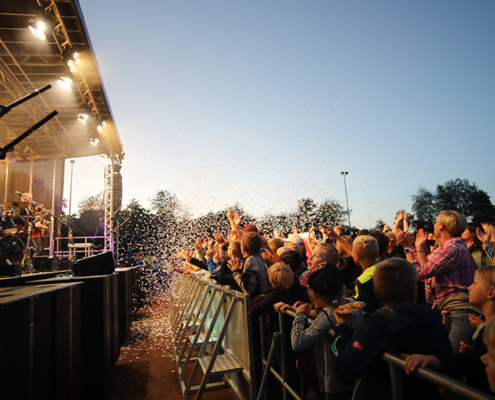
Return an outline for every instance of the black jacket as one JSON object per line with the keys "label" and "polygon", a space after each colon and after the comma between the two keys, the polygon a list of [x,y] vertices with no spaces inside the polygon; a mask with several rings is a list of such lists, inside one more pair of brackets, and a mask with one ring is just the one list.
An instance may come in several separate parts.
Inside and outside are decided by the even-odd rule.
{"label": "black jacket", "polygon": [[[384,352],[390,352],[400,356],[401,353],[412,354],[429,354],[438,355],[451,353],[451,347],[446,330],[439,315],[431,311],[430,306],[425,304],[404,304],[394,307],[385,307],[368,316],[359,327],[354,338],[351,327],[345,324],[337,325],[335,329],[336,339],[332,347],[337,354],[336,361],[337,375],[344,383],[351,384],[355,383],[355,399],[377,400],[392,399],[391,390],[390,374],[388,365],[381,357]],[[438,392],[435,386],[412,375],[408,376],[403,371],[402,376],[404,399],[433,399],[438,397]]]}

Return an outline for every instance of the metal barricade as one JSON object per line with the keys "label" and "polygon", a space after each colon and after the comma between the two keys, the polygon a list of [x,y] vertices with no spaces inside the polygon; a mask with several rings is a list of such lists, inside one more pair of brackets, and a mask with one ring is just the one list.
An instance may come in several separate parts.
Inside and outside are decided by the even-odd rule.
{"label": "metal barricade", "polygon": [[[286,363],[284,362],[285,356],[285,348],[283,341],[287,337],[284,326],[283,319],[283,313],[279,310],[279,332],[274,333],[271,347],[267,359],[265,351],[263,355],[263,364],[264,368],[262,381],[257,396],[257,400],[261,400],[265,393],[268,380],[268,375],[271,374],[281,383],[282,387],[284,400],[286,400],[288,395],[297,400],[301,400],[302,396],[296,392],[294,388],[290,386],[286,379],[287,375]],[[427,381],[437,386],[441,387],[463,399],[476,400],[494,400],[495,397],[489,395],[450,377],[426,368],[418,368],[415,373],[418,377]],[[389,364],[392,388],[392,395],[394,400],[402,400],[404,396],[402,388],[402,378],[401,373],[404,369],[404,361],[396,355],[387,352],[383,354],[383,359]],[[282,370],[278,371],[273,367],[274,359],[276,352],[280,352],[282,361]],[[296,314],[292,311],[286,310],[285,315],[295,318]],[[262,323],[260,335],[264,338],[263,325]],[[308,324],[314,323],[313,319],[308,318]]]}
{"label": "metal barricade", "polygon": [[[169,320],[173,337],[175,355],[179,373],[179,377],[185,400],[194,392],[199,400],[206,389],[229,386],[240,399],[253,399],[252,371],[250,334],[251,328],[247,310],[249,296],[192,275],[184,275],[175,273],[168,294]],[[200,368],[204,372],[200,385],[193,385]],[[222,382],[210,382],[210,378],[216,375],[222,376]]]}

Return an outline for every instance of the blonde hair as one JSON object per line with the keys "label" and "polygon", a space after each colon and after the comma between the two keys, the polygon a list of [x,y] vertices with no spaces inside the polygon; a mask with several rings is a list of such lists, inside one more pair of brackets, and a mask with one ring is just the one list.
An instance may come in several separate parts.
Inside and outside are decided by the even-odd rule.
{"label": "blonde hair", "polygon": [[379,252],[379,248],[378,241],[373,237],[369,235],[363,235],[356,238],[353,243],[353,252],[358,254],[360,259],[366,262],[370,263],[374,263],[378,256]]}
{"label": "blonde hair", "polygon": [[475,274],[479,280],[483,285],[486,289],[491,289],[489,288],[495,287],[495,266],[491,265],[489,266],[484,266],[478,269]]}
{"label": "blonde hair", "polygon": [[397,238],[396,240],[396,235],[392,232],[386,232],[385,234],[389,239],[389,245],[393,248],[397,247],[398,245]]}
{"label": "blonde hair", "polygon": [[486,235],[488,235],[491,239],[492,240],[494,239],[491,234],[492,228],[493,227],[495,227],[495,226],[493,223],[489,222],[484,222],[480,224],[482,225],[482,226]]}
{"label": "blonde hair", "polygon": [[[340,243],[340,241],[337,241],[335,246],[338,251],[339,255],[343,257],[350,258],[352,255],[349,254]],[[347,235],[345,236],[341,236],[342,239],[351,244],[353,243],[353,240],[351,236]]]}
{"label": "blonde hair", "polygon": [[448,210],[444,210],[440,212],[436,222],[443,225],[447,233],[454,237],[460,237],[467,227],[467,221],[464,215],[456,211]]}
{"label": "blonde hair", "polygon": [[269,273],[272,283],[273,287],[277,289],[287,289],[291,287],[294,281],[294,274],[290,267],[286,264],[282,262],[279,262],[272,265],[269,269]]}

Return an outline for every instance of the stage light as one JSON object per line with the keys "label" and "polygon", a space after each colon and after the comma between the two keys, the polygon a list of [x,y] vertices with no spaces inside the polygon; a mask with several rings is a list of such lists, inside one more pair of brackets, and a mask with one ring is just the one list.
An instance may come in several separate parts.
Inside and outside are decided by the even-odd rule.
{"label": "stage light", "polygon": [[106,121],[102,121],[101,125],[103,126],[101,127],[106,127]]}
{"label": "stage light", "polygon": [[29,29],[35,38],[39,39],[40,40],[45,41],[46,39],[45,31],[47,27],[45,23],[41,21],[37,21],[31,20],[29,22]]}
{"label": "stage light", "polygon": [[87,114],[78,114],[77,119],[78,121],[82,123],[86,123],[89,117]]}
{"label": "stage light", "polygon": [[62,77],[58,79],[58,84],[63,88],[67,90],[70,90],[72,85],[72,80],[68,78],[64,77]]}
{"label": "stage light", "polygon": [[76,68],[80,63],[81,61],[77,52],[76,51],[73,55],[73,58],[68,61],[67,64],[71,72],[75,72],[77,68]]}
{"label": "stage light", "polygon": [[97,126],[97,130],[100,134],[102,130],[103,129],[101,125],[99,125]]}
{"label": "stage light", "polygon": [[95,138],[91,138],[90,143],[92,144],[90,145],[96,146],[98,145],[99,139]]}

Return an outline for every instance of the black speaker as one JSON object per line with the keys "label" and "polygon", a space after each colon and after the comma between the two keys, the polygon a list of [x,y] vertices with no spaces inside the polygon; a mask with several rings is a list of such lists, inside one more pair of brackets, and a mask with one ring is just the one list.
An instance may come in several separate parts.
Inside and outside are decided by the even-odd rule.
{"label": "black speaker", "polygon": [[85,276],[106,275],[114,273],[115,269],[113,256],[111,252],[106,252],[81,259],[72,264],[72,270],[76,276]]}
{"label": "black speaker", "polygon": [[20,276],[22,273],[22,265],[18,263],[15,263],[11,265],[0,265],[0,277],[11,277]]}
{"label": "black speaker", "polygon": [[102,398],[106,382],[113,367],[118,358],[120,349],[119,342],[118,288],[118,277],[116,273],[111,275],[61,277],[30,282],[28,284],[34,283],[38,285],[45,284],[76,282],[82,282],[82,323],[81,330],[82,334],[81,347],[83,398],[92,400]]}
{"label": "black speaker", "polygon": [[80,329],[81,311],[81,283],[17,287],[0,289],[0,398],[5,399],[28,399],[35,398],[58,399],[81,399],[81,333]]}
{"label": "black speaker", "polygon": [[36,256],[34,257],[33,258],[33,269],[38,272],[43,271],[58,271],[59,269],[59,258],[56,256],[52,257],[46,256]]}

